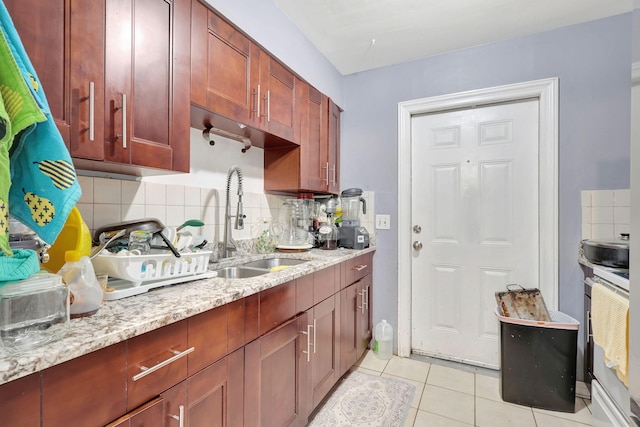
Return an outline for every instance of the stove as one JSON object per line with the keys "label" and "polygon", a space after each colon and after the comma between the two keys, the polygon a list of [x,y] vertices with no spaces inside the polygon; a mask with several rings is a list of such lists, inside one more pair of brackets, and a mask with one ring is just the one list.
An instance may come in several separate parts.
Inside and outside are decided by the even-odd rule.
{"label": "stove", "polygon": [[630,282],[629,275],[629,271],[625,269],[620,269],[610,268],[606,267],[594,266],[593,271],[594,276],[603,279],[613,285],[624,290],[628,293],[630,288],[629,284]]}

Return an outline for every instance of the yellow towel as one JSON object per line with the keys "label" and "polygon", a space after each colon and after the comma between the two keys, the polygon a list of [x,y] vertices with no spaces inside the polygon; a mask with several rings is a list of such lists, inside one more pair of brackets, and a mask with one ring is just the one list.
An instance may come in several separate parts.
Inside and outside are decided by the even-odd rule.
{"label": "yellow towel", "polygon": [[603,348],[606,362],[609,366],[613,364],[616,370],[619,379],[628,385],[628,359],[629,337],[629,299],[615,292],[602,284],[596,283],[592,289],[592,296],[591,317],[594,342]]}

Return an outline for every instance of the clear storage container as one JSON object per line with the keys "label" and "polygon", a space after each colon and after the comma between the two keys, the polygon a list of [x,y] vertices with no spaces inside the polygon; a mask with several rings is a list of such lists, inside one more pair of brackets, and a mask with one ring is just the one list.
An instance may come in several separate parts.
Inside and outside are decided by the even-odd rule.
{"label": "clear storage container", "polygon": [[69,307],[69,294],[68,287],[63,284],[59,275],[45,273],[39,273],[25,280],[8,283],[0,287],[0,349],[11,352],[27,350],[63,337],[67,330],[70,318]]}

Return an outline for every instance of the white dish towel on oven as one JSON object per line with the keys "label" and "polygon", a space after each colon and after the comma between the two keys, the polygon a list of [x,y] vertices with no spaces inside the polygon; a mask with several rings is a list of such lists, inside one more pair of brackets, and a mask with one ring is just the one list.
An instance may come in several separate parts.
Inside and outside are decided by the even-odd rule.
{"label": "white dish towel on oven", "polygon": [[629,298],[615,292],[602,284],[596,283],[592,288],[592,295],[591,318],[594,342],[603,348],[606,366],[615,368],[618,378],[628,386],[629,311]]}

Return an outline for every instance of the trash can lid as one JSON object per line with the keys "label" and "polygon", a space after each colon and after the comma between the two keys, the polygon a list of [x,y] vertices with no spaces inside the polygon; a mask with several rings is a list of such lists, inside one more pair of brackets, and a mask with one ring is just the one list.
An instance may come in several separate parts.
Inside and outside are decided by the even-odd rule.
{"label": "trash can lid", "polygon": [[498,318],[500,322],[523,325],[526,326],[533,326],[537,327],[559,329],[578,330],[580,323],[579,321],[564,313],[558,311],[548,310],[551,318],[551,322],[528,320],[517,318],[501,316],[499,307],[496,307],[494,314]]}

